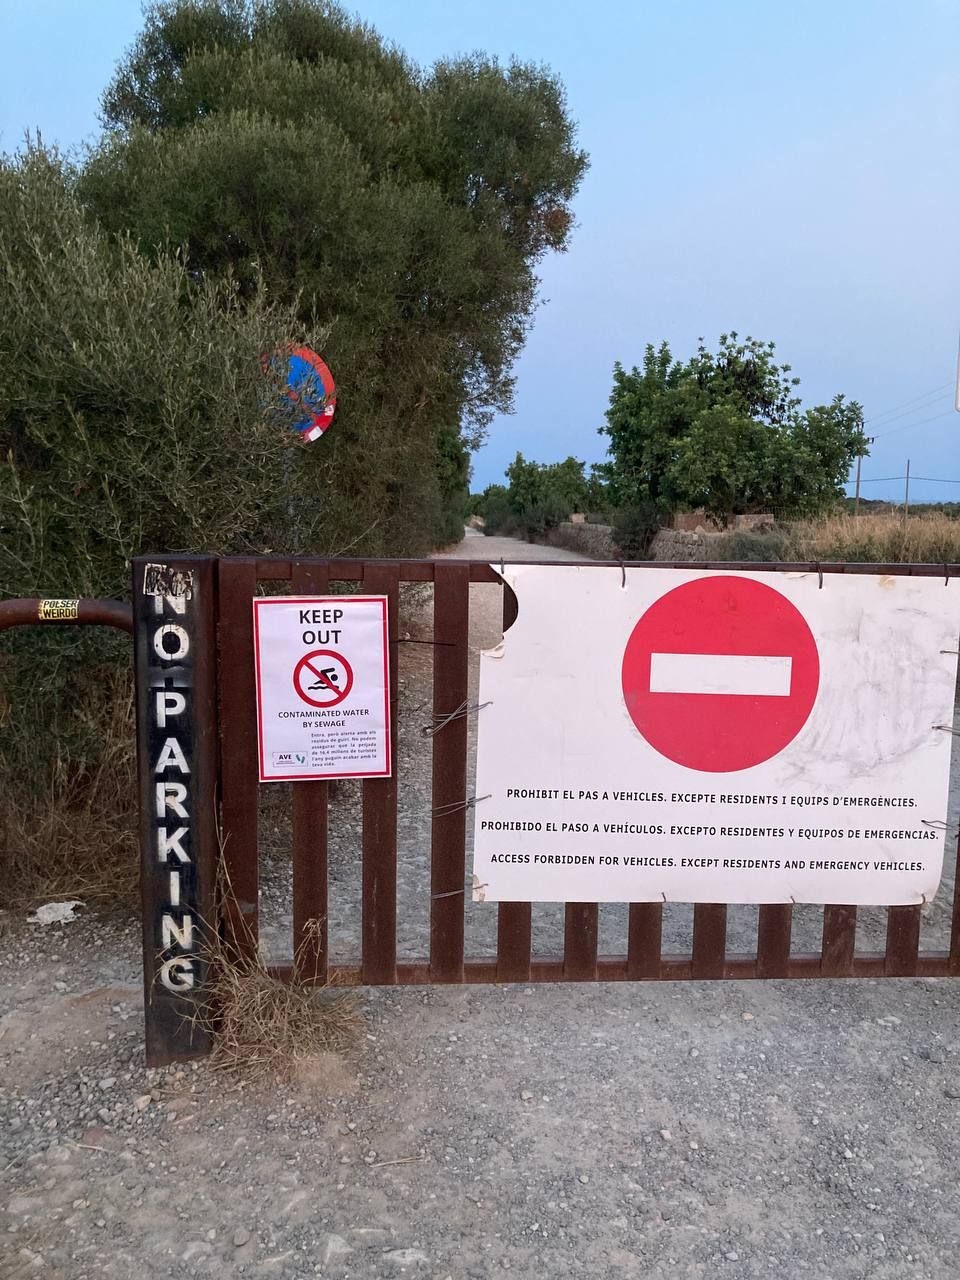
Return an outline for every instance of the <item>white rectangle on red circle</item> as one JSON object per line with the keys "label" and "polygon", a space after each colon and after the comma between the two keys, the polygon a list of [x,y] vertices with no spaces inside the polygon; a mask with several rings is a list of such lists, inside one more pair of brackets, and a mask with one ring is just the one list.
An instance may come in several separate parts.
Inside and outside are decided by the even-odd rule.
{"label": "white rectangle on red circle", "polygon": [[391,775],[390,699],[387,600],[385,596],[326,596],[257,598],[253,602],[253,614],[257,707],[259,776],[260,782],[347,778],[386,777]]}
{"label": "white rectangle on red circle", "polygon": [[792,659],[788,657],[673,653],[651,653],[650,692],[668,693],[729,694],[763,696],[790,696]]}

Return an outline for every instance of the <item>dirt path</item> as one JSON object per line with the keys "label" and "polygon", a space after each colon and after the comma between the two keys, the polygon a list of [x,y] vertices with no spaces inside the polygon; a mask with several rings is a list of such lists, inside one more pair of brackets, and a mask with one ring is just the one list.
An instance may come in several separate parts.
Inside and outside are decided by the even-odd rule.
{"label": "dirt path", "polygon": [[[960,985],[930,981],[614,985],[380,990],[360,993],[368,1030],[355,1055],[317,1062],[295,1086],[243,1089],[206,1069],[147,1074],[142,1063],[136,925],[82,918],[55,929],[8,920],[0,952],[0,1276],[75,1280],[189,1277],[497,1277],[685,1280],[689,1277],[953,1280],[957,1273],[960,1139]],[[406,955],[423,954],[428,908],[429,744],[419,732],[429,677],[429,647],[410,643],[402,650],[400,949]],[[349,792],[334,810],[331,932],[339,955],[355,953],[358,813]],[[290,880],[277,852],[264,896],[272,948],[286,946]],[[546,558],[550,549],[472,537],[449,554],[486,559]],[[473,650],[498,638],[499,589],[476,586]],[[493,911],[468,904],[468,948],[490,949]],[[536,947],[556,948],[559,915],[538,907]],[[622,908],[603,913],[604,945],[622,946]],[[672,945],[689,942],[689,917],[678,908],[667,925]],[[733,946],[755,926],[755,914],[732,910]],[[941,929],[944,910],[937,904],[924,929]],[[278,852],[285,838],[279,820],[272,832]]]}

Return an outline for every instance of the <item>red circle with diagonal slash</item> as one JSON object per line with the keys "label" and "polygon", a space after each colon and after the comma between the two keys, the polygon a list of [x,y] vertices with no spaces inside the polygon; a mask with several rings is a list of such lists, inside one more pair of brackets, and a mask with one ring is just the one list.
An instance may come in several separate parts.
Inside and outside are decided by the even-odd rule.
{"label": "red circle with diagonal slash", "polygon": [[[336,706],[346,698],[352,688],[353,680],[352,668],[345,658],[335,651],[322,649],[308,652],[298,662],[293,673],[294,688],[299,697],[308,704],[320,708],[330,708]],[[340,688],[338,683],[329,676],[331,658],[344,669],[344,688]],[[334,696],[322,700],[311,695],[324,689]],[[310,688],[314,684],[319,684],[320,690]]]}
{"label": "red circle with diagonal slash", "polygon": [[766,584],[739,576],[719,575],[696,579],[666,593],[643,614],[629,637],[622,664],[622,687],[625,704],[636,729],[657,752],[680,765],[703,772],[731,772],[751,768],[777,755],[797,736],[811,713],[819,686],[820,665],[817,644],[803,615],[784,595]]}

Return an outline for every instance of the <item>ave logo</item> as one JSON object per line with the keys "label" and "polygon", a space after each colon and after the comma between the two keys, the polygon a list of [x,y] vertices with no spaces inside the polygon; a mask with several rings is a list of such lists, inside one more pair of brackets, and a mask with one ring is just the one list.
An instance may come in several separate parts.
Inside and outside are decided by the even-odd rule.
{"label": "ave logo", "polygon": [[275,767],[289,766],[297,764],[302,765],[306,764],[307,758],[305,754],[292,752],[274,752],[272,755],[272,760]]}

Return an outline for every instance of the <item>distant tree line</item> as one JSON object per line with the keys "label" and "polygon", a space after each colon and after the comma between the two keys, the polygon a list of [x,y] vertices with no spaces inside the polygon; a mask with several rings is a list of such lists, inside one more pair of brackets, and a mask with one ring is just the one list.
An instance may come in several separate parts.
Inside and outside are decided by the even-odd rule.
{"label": "distant tree line", "polygon": [[627,370],[617,362],[605,425],[598,430],[608,439],[609,459],[586,474],[585,465],[572,458],[552,466],[527,462],[520,454],[507,470],[507,486],[493,485],[474,501],[474,508],[497,530],[512,525],[532,537],[577,509],[605,513],[632,554],[648,544],[659,524],[674,511],[703,509],[721,525],[740,513],[770,512],[783,519],[817,514],[838,505],[853,460],[868,453],[861,406],[839,394],[828,404],[803,410],[789,365],[776,363],[774,343],[723,333],[715,353],[701,342],[694,356],[686,362],[675,360],[667,343],[647,346],[641,366]]}

